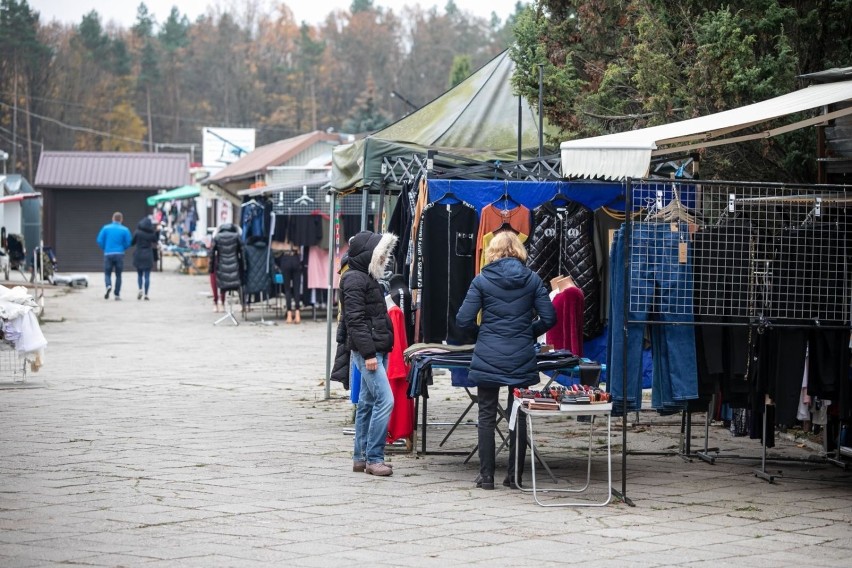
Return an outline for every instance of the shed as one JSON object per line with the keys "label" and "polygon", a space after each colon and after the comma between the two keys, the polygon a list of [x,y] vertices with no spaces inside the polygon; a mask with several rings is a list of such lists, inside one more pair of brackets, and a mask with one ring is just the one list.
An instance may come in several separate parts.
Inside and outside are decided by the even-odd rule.
{"label": "shed", "polygon": [[309,180],[327,171],[331,162],[332,148],[340,143],[340,135],[318,131],[314,131],[259,147],[205,180],[203,184],[218,188],[236,204],[240,203],[239,192],[250,188],[255,182],[262,181],[267,185],[288,184]]}
{"label": "shed", "polygon": [[103,254],[95,242],[100,227],[110,221],[113,212],[120,211],[124,214],[125,225],[133,231],[139,220],[149,213],[145,200],[161,190],[185,185],[190,182],[190,163],[189,154],[96,152],[56,152],[44,151],[41,156],[35,180],[35,188],[43,194],[43,229],[45,245],[54,247],[61,271],[100,271],[103,267]]}

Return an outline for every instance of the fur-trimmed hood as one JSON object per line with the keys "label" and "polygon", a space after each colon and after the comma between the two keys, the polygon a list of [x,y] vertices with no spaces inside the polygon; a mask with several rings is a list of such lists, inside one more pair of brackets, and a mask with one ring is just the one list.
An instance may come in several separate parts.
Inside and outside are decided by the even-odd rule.
{"label": "fur-trimmed hood", "polygon": [[348,253],[350,269],[366,273],[376,279],[381,279],[384,275],[386,268],[390,261],[392,251],[399,237],[391,233],[376,234],[370,231],[361,231],[350,239],[350,247]]}

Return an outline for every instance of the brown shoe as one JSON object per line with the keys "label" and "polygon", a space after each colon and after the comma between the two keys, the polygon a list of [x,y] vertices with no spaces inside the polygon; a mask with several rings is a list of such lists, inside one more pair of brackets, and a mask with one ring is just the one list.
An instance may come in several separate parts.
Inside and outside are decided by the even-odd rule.
{"label": "brown shoe", "polygon": [[365,471],[370,475],[381,476],[391,476],[393,473],[393,469],[383,462],[378,462],[371,464],[367,464]]}
{"label": "brown shoe", "polygon": [[353,472],[365,472],[366,468],[366,461],[359,461],[355,460],[357,461],[353,461]]}

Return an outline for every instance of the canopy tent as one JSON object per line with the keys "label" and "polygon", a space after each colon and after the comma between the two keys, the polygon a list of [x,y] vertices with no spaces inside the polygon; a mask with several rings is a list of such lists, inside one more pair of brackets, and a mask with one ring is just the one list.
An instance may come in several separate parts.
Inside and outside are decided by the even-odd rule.
{"label": "canopy tent", "polygon": [[[429,149],[439,150],[477,160],[515,161],[518,157],[518,96],[513,93],[511,81],[515,65],[505,50],[458,85],[416,111],[382,130],[354,143],[335,147],[333,151],[332,188],[339,191],[376,184],[382,180],[382,158],[423,153]],[[536,157],[538,150],[538,114],[525,100],[521,106],[522,131],[520,138],[522,157]],[[546,134],[555,135],[559,133],[545,121],[544,128]]]}
{"label": "canopy tent", "polygon": [[155,195],[147,197],[147,205],[152,206],[165,201],[193,198],[200,196],[200,190],[199,186],[189,185],[178,187]]}
{"label": "canopy tent", "polygon": [[563,177],[581,177],[609,179],[638,178],[647,177],[652,156],[687,152],[694,149],[767,138],[817,124],[852,113],[852,106],[779,127],[744,135],[721,138],[725,135],[775,119],[852,99],[852,80],[812,86],[757,103],[721,112],[669,124],[614,134],[564,142],[561,145],[562,171]]}

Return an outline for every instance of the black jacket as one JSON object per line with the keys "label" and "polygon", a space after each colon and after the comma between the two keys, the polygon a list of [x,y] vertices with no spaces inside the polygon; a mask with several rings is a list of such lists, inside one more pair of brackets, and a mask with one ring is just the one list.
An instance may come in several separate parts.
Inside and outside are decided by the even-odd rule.
{"label": "black jacket", "polygon": [[494,386],[525,387],[539,382],[534,345],[537,337],[552,327],[556,321],[555,311],[540,277],[514,258],[504,258],[486,265],[472,283],[456,318],[457,325],[467,328],[475,328],[478,311],[482,310],[482,318],[474,351],[469,374],[470,379],[482,386]]}
{"label": "black jacket", "polygon": [[330,380],[340,382],[345,390],[349,390],[350,386],[350,350],[347,346],[347,336],[345,322],[339,321],[336,337],[336,351]]}
{"label": "black jacket", "polygon": [[137,228],[131,241],[131,245],[136,247],[133,254],[133,266],[139,270],[150,270],[153,268],[155,259],[155,251],[159,237],[158,232],[154,230],[152,221],[147,216],[138,222]]}
{"label": "black jacket", "polygon": [[583,292],[585,300],[584,311],[584,336],[589,338],[598,336],[602,330],[602,324],[600,316],[600,281],[597,269],[596,254],[592,233],[594,216],[591,210],[575,202],[569,202],[563,207],[547,202],[533,210],[533,233],[526,243],[528,252],[527,266],[539,275],[549,287],[550,280],[559,275],[569,275]]}
{"label": "black jacket", "polygon": [[244,247],[246,265],[245,294],[264,294],[267,298],[270,295],[272,283],[272,274],[274,269],[274,265],[267,245],[265,241],[253,237]]}
{"label": "black jacket", "polygon": [[363,231],[351,238],[348,253],[349,269],[341,276],[340,288],[342,293],[343,323],[345,324],[346,344],[349,349],[356,351],[366,360],[375,357],[376,353],[389,353],[393,346],[393,331],[382,288],[377,281],[382,275],[397,237],[391,234],[380,235],[369,231]]}
{"label": "black jacket", "polygon": [[226,223],[219,227],[213,239],[213,244],[211,253],[211,270],[215,270],[218,288],[224,291],[239,290],[243,281],[245,265],[243,246],[239,227],[231,223]]}

